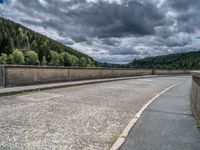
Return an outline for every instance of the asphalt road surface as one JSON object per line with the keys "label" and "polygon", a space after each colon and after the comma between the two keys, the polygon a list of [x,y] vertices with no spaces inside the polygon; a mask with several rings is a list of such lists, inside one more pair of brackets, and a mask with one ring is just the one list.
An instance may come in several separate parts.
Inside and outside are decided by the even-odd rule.
{"label": "asphalt road surface", "polygon": [[137,123],[132,129],[127,139],[123,145],[120,150],[200,150],[200,133],[196,125],[196,121],[191,112],[191,108],[189,98],[190,100],[191,84],[191,80],[186,80],[185,82],[173,88],[166,92],[155,100],[144,112]]}
{"label": "asphalt road surface", "polygon": [[[123,130],[134,116],[142,107],[147,102],[153,97],[165,89],[174,84],[181,81],[186,81],[191,82],[191,77],[189,76],[164,77],[128,80],[94,84],[74,87],[63,88],[38,92],[20,94],[20,95],[0,97],[0,149],[13,149],[18,150],[23,149],[47,149],[45,150],[54,149],[74,149],[78,150],[83,149],[85,150],[90,149],[100,150],[109,149]],[[189,83],[188,86],[192,86]]]}

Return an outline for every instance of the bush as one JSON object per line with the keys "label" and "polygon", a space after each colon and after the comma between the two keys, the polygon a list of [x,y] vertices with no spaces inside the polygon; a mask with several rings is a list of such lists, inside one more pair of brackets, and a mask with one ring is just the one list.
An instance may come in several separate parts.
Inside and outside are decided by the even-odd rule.
{"label": "bush", "polygon": [[95,67],[94,63],[93,62],[91,59],[86,59],[88,60],[87,63],[87,67]]}
{"label": "bush", "polygon": [[12,54],[9,54],[8,58],[7,59],[7,63],[10,64],[14,64],[14,59]]}
{"label": "bush", "polygon": [[12,54],[13,56],[13,60],[14,64],[17,64],[21,65],[25,63],[24,60],[24,55],[23,54],[20,50],[16,49],[15,49]]}
{"label": "bush", "polygon": [[3,53],[2,52],[0,59],[0,64],[6,64],[7,62],[7,54]]}
{"label": "bush", "polygon": [[60,59],[60,65],[67,66],[72,66],[72,54],[71,56],[68,52],[65,52],[61,53],[59,57]]}
{"label": "bush", "polygon": [[55,51],[51,51],[51,64],[57,66],[60,64],[59,54]]}
{"label": "bush", "polygon": [[87,62],[86,58],[82,57],[81,57],[79,61],[79,66],[83,67],[87,67]]}
{"label": "bush", "polygon": [[25,64],[30,65],[38,65],[39,64],[39,60],[38,55],[37,53],[31,50],[29,51],[25,54]]}
{"label": "bush", "polygon": [[79,66],[79,61],[77,57],[73,55],[71,55],[71,65],[74,66]]}

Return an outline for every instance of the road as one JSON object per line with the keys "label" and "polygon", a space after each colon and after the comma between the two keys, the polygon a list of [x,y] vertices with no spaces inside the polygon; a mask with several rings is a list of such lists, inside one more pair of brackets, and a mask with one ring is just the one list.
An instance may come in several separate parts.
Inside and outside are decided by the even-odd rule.
{"label": "road", "polygon": [[177,77],[164,77],[128,80],[111,82],[64,88],[43,91],[39,92],[27,93],[11,96],[0,97],[0,149],[71,149],[93,149],[97,150],[108,149],[112,145],[123,130],[134,116],[142,107],[146,103],[153,97],[165,89],[174,84],[181,81],[185,82],[186,81],[191,82],[191,77],[175,76]]}
{"label": "road", "polygon": [[189,98],[190,98],[191,88],[191,81],[187,79],[184,83],[180,84],[172,89],[166,92],[156,99],[144,112],[136,124],[132,129],[123,145],[119,150],[200,150],[200,133],[196,126],[196,121],[192,114],[191,109]]}

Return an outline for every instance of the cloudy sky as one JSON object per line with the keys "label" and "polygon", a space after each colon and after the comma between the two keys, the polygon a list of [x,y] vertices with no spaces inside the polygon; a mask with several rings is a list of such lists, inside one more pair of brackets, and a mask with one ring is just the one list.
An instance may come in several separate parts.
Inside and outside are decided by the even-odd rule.
{"label": "cloudy sky", "polygon": [[200,50],[200,15],[199,11],[200,5],[200,0],[0,0],[0,16],[12,19],[25,25],[32,29],[77,49],[82,52],[91,56],[95,59],[102,62],[123,63],[127,63],[136,58],[141,58],[145,57],[172,53],[194,51]]}

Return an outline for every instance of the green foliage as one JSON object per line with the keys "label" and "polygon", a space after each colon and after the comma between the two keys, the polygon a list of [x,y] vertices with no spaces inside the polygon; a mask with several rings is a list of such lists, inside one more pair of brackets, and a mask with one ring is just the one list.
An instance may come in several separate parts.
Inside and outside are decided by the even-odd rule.
{"label": "green foliage", "polygon": [[129,64],[130,67],[143,68],[150,68],[167,69],[200,69],[200,50],[199,52],[195,52],[181,53],[166,55],[162,56],[150,57],[142,59],[136,60],[135,60]]}
{"label": "green foliage", "polygon": [[197,128],[200,128],[200,121],[198,119],[197,124]]}
{"label": "green foliage", "polygon": [[87,63],[87,67],[95,67],[94,63],[89,59],[88,59]]}
{"label": "green foliage", "polygon": [[14,64],[14,59],[12,54],[9,54],[7,60],[7,64]]}
{"label": "green foliage", "polygon": [[72,66],[72,55],[68,54],[70,53],[64,52],[62,53],[61,53],[59,57],[60,61],[60,64],[64,66]]}
{"label": "green foliage", "polygon": [[77,57],[72,55],[71,56],[71,65],[74,66],[79,66],[79,61]]}
{"label": "green foliage", "polygon": [[58,66],[60,63],[59,54],[55,51],[51,51],[51,64],[55,66]]}
{"label": "green foliage", "polygon": [[3,53],[2,52],[0,59],[0,64],[6,64],[7,62],[7,54]]}
{"label": "green foliage", "polygon": [[79,66],[83,67],[87,67],[87,62],[86,58],[82,57],[81,57],[79,61]]}
{"label": "green foliage", "polygon": [[12,54],[13,56],[13,60],[14,64],[16,64],[21,65],[25,63],[24,60],[24,55],[23,54],[20,50],[16,49],[15,49]]}
{"label": "green foliage", "polygon": [[46,57],[44,55],[41,63],[41,65],[47,65]]}
{"label": "green foliage", "polygon": [[[68,66],[72,66],[71,65],[75,66],[79,63],[77,63],[77,58],[78,60],[82,57],[91,59],[94,66],[95,62],[90,57],[73,49],[72,48],[65,45],[33,31],[21,25],[10,20],[5,19],[0,17],[0,53],[5,53],[8,55],[12,53],[15,48],[17,48],[23,51],[24,52],[28,51],[30,49],[36,52],[38,55],[39,60],[42,65],[43,63],[43,59],[45,56],[47,63],[44,64],[51,64],[52,58],[51,54],[51,50],[55,51],[59,54],[66,53],[73,57],[70,61],[71,62],[67,62],[65,58],[65,60],[64,64]],[[65,57],[69,56],[65,54],[66,55]],[[83,66],[88,66],[86,65],[85,65]],[[57,66],[57,61],[56,64]]]}
{"label": "green foliage", "polygon": [[31,50],[29,51],[25,54],[25,64],[30,65],[38,65],[39,63],[38,54],[35,52]]}

